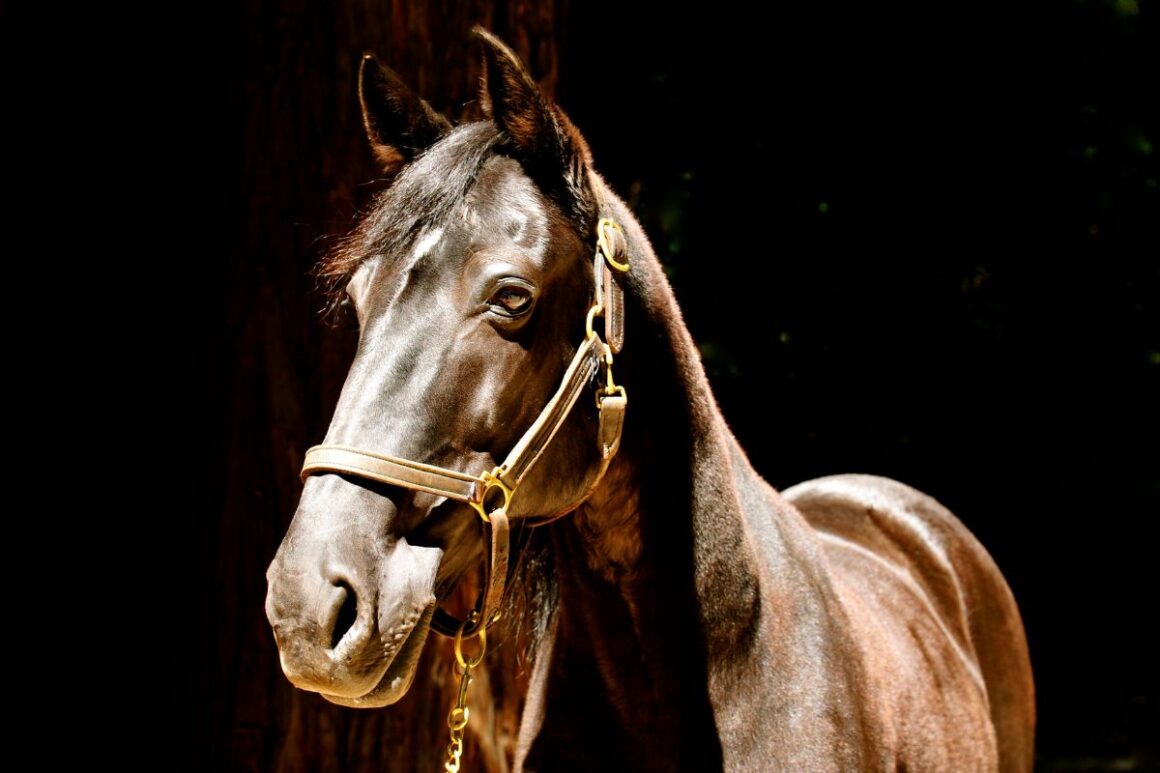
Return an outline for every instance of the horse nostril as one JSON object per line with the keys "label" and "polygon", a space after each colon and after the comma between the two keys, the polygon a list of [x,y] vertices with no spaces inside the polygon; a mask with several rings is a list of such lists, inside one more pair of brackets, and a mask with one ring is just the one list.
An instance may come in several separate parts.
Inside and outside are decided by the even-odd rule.
{"label": "horse nostril", "polygon": [[351,586],[345,581],[340,580],[335,583],[343,592],[343,599],[336,618],[332,634],[331,649],[334,649],[357,620],[357,597]]}

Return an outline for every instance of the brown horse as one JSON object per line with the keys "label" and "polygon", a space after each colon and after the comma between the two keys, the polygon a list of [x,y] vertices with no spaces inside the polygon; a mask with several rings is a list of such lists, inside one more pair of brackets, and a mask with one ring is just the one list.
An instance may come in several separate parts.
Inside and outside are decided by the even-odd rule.
{"label": "brown horse", "polygon": [[[486,77],[481,94],[487,120],[454,128],[368,54],[360,74],[360,95],[371,144],[392,183],[322,271],[359,316],[359,345],[324,444],[307,455],[305,487],[294,520],[268,572],[267,612],[289,680],[342,705],[368,707],[394,703],[408,690],[429,628],[455,633],[455,623],[437,606],[482,557],[490,570],[477,612],[464,623],[470,635],[494,622],[505,580],[509,521],[515,538],[512,584],[537,601],[531,623],[534,661],[513,763],[516,770],[1029,770],[1033,759],[1033,686],[1022,623],[1010,590],[987,552],[952,514],[930,497],[890,479],[847,474],[810,481],[778,493],[755,472],[722,417],[659,261],[631,213],[594,172],[586,143],[558,107],[545,99],[512,51],[482,31]],[[707,262],[704,281],[739,281]]]}

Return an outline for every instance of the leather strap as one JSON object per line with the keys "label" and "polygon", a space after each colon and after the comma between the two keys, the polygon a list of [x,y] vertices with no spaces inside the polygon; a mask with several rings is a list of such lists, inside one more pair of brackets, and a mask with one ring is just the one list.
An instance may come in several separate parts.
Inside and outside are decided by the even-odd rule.
{"label": "leather strap", "polygon": [[[311,475],[334,472],[354,475],[383,483],[429,492],[462,502],[480,504],[486,489],[481,479],[457,471],[343,445],[318,445],[307,451],[301,474],[303,481]],[[524,433],[494,474],[514,492],[541,456],[567,418],[580,395],[595,376],[601,364],[603,345],[597,336],[583,340],[574,356],[557,391],[541,412],[531,427]]]}
{"label": "leather strap", "polygon": [[609,346],[614,354],[619,354],[623,347],[624,339],[624,295],[622,281],[629,264],[628,259],[627,240],[619,226],[613,220],[601,220],[598,226],[598,247],[596,255],[596,276],[599,293],[598,302],[604,310],[605,334]]}
{"label": "leather strap", "polygon": [[599,442],[603,460],[611,460],[618,451],[622,435],[623,423],[627,405],[627,399],[624,394],[606,395],[600,400],[599,423]]}
{"label": "leather strap", "polygon": [[463,637],[470,637],[481,629],[489,626],[499,619],[506,586],[510,557],[510,524],[504,508],[498,508],[490,513],[485,527],[489,533],[490,552],[485,567],[484,586],[474,612],[465,625],[437,605],[431,621],[431,628],[448,637],[455,637],[463,627]]}
{"label": "leather strap", "polygon": [[[485,589],[482,606],[477,621],[477,627],[489,626],[499,618],[508,574],[510,543],[509,522],[505,508],[500,508],[489,513],[488,527],[490,532],[490,552],[488,566],[485,572]],[[464,635],[471,634],[472,630],[466,630]]]}
{"label": "leather strap", "polygon": [[532,425],[521,437],[500,467],[499,478],[513,490],[517,488],[541,456],[570,413],[579,396],[597,373],[602,361],[602,348],[599,338],[594,336],[583,341],[577,351],[557,391]]}
{"label": "leather strap", "polygon": [[482,484],[479,478],[455,471],[401,458],[378,454],[343,445],[319,445],[311,448],[306,452],[301,477],[303,481],[312,474],[339,473],[349,474],[387,484],[401,486],[440,495],[457,501],[468,502],[478,501],[482,496]]}
{"label": "leather strap", "polygon": [[605,266],[603,271],[604,279],[605,317],[605,330],[608,344],[615,355],[622,351],[624,340],[624,292],[621,284],[622,280],[620,272],[615,272]]}
{"label": "leather strap", "polygon": [[621,392],[613,395],[599,397],[599,430],[598,441],[602,457],[600,466],[591,483],[579,497],[553,513],[528,520],[528,526],[537,527],[550,523],[571,512],[588,500],[602,480],[619,448],[627,402],[626,394]]}

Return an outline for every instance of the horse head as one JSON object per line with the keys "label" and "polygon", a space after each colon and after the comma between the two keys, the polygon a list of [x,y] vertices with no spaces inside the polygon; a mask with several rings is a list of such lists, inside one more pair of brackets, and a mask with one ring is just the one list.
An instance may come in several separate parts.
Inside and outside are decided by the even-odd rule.
{"label": "horse head", "polygon": [[[324,448],[367,449],[412,465],[470,477],[497,467],[549,404],[577,351],[594,287],[592,237],[600,202],[586,144],[560,109],[543,96],[516,56],[492,35],[481,31],[485,77],[480,93],[486,119],[454,128],[368,53],[361,62],[359,94],[371,147],[390,183],[321,271],[358,315],[359,344],[326,436]],[[482,555],[481,519],[462,498],[351,474],[339,464],[308,475],[294,519],[270,567],[266,607],[286,674],[295,685],[343,705],[368,707],[394,703],[406,693],[438,605]],[[589,399],[577,401],[506,509],[511,517],[551,517],[575,505],[601,473],[598,407]]]}

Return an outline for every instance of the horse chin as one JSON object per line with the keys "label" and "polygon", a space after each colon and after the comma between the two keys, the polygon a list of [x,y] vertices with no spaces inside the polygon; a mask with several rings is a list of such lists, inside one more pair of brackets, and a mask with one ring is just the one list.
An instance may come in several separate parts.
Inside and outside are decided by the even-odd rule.
{"label": "horse chin", "polygon": [[357,697],[347,697],[321,692],[322,697],[335,704],[353,708],[380,708],[397,702],[404,697],[413,682],[417,667],[430,627],[430,623],[435,607],[435,602],[431,601],[387,665],[378,683],[366,693]]}

